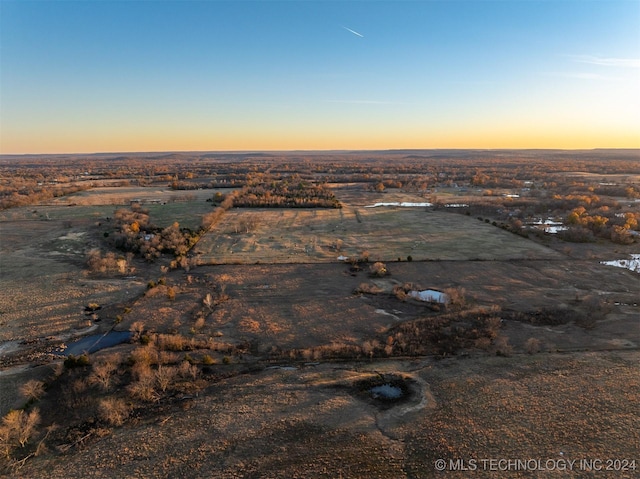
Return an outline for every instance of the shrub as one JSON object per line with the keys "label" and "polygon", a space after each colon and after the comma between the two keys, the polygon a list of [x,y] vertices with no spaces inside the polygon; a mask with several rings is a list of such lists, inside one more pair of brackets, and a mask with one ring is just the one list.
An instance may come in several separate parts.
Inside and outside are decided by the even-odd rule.
{"label": "shrub", "polygon": [[513,349],[511,345],[510,345],[506,336],[499,336],[494,339],[494,343],[493,345],[496,352],[496,355],[501,356],[508,356],[512,353]]}
{"label": "shrub", "polygon": [[366,283],[362,283],[355,289],[354,293],[357,294],[367,293],[368,294],[376,294],[382,292],[382,289],[377,286],[373,284]]}
{"label": "shrub", "polygon": [[407,297],[407,293],[402,286],[398,285],[397,285],[393,287],[393,292],[396,298],[401,301],[405,301]]}
{"label": "shrub", "polygon": [[130,384],[127,388],[127,390],[132,397],[144,401],[149,401],[149,402],[158,400],[159,396],[155,390],[153,386],[153,382],[149,380],[145,380],[143,381],[137,381]]}
{"label": "shrub", "polygon": [[190,361],[186,360],[186,356],[184,361],[179,365],[179,373],[182,377],[186,378],[191,377],[191,379],[195,380],[199,374],[199,370],[197,366],[193,365]]}
{"label": "shrub", "polygon": [[531,337],[525,343],[525,351],[529,354],[534,354],[540,352],[541,348],[541,342],[539,339]]}
{"label": "shrub", "polygon": [[375,277],[381,277],[385,276],[388,272],[385,264],[381,262],[376,262],[370,266],[370,274]]}
{"label": "shrub", "polygon": [[199,330],[203,328],[205,324],[205,317],[201,315],[202,316],[198,316],[195,322],[195,324],[194,326],[196,330]]}
{"label": "shrub", "polygon": [[205,306],[210,310],[212,310],[214,305],[214,302],[212,297],[210,293],[209,294],[208,292],[203,300],[204,307]]}
{"label": "shrub", "polygon": [[180,335],[160,334],[157,340],[158,346],[161,350],[174,351],[184,351],[187,347],[187,339]]}
{"label": "shrub", "polygon": [[88,355],[86,353],[79,356],[75,356],[71,354],[64,360],[64,366],[69,369],[88,366],[90,363]]}
{"label": "shrub", "polygon": [[[211,355],[205,354],[202,359],[202,363],[205,365],[210,365],[215,364],[215,360],[210,356]],[[228,364],[226,361],[225,364]],[[226,355],[225,358],[227,358]]]}
{"label": "shrub", "polygon": [[149,365],[158,363],[158,352],[154,345],[150,343],[149,345],[144,346],[136,348],[130,355],[129,360],[134,364],[142,364]]}
{"label": "shrub", "polygon": [[140,321],[136,321],[131,324],[130,329],[131,332],[134,333],[134,337],[139,338],[141,338],[145,328],[144,329],[144,325],[145,324]]}
{"label": "shrub", "polygon": [[130,410],[129,406],[123,399],[110,397],[100,400],[98,407],[98,414],[101,419],[114,426],[121,426],[129,416]]}
{"label": "shrub", "polygon": [[459,287],[455,288],[448,288],[443,291],[448,296],[448,305],[456,309],[461,309],[466,305],[465,290],[466,289]]}
{"label": "shrub", "polygon": [[176,296],[176,292],[174,287],[170,287],[167,291],[167,297],[170,301],[174,301]]}

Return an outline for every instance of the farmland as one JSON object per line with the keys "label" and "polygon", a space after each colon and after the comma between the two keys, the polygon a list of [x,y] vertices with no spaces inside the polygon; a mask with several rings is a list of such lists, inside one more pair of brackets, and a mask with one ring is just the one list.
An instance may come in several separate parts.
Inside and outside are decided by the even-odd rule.
{"label": "farmland", "polygon": [[[40,166],[68,182],[48,185],[28,181],[39,165],[21,166],[21,158],[2,158],[7,207],[0,211],[2,285],[0,300],[0,413],[39,411],[40,423],[23,445],[4,438],[2,471],[24,477],[81,477],[98,469],[98,477],[133,475],[144,477],[440,477],[434,465],[438,458],[629,458],[637,453],[637,400],[640,395],[638,273],[602,263],[638,253],[638,152],[422,152],[243,154],[191,158],[186,154],[132,157],[121,176],[110,174],[109,158],[66,158],[58,172],[51,157]],[[86,356],[86,363],[58,354],[75,337],[131,330],[132,340]],[[411,299],[408,292],[424,289],[447,292],[452,301],[445,306]],[[371,387],[388,385],[403,393],[398,401],[372,396]],[[551,218],[568,230],[554,235],[530,225]],[[30,380],[43,384],[44,393],[28,399],[21,385]],[[331,200],[304,208],[313,194],[324,195]],[[630,469],[623,471],[604,477],[633,477]],[[423,206],[372,206],[405,202]],[[448,471],[448,477],[468,477],[462,472]],[[512,477],[531,477],[527,471],[516,471]],[[491,471],[476,471],[477,477],[491,477]],[[31,198],[25,188],[39,191]]]}
{"label": "farmland", "polygon": [[[372,208],[347,205],[339,210],[237,210],[227,215],[215,233],[206,235],[198,244],[204,262],[239,263],[302,263],[335,261],[339,256],[357,257],[366,251],[371,259],[389,261],[411,257],[416,260],[504,260],[536,257],[542,259],[558,257],[554,251],[527,241],[466,216],[455,216],[449,213],[429,211],[423,208],[383,207]],[[381,198],[369,195],[373,205]],[[251,231],[247,232],[242,225],[251,223]]]}

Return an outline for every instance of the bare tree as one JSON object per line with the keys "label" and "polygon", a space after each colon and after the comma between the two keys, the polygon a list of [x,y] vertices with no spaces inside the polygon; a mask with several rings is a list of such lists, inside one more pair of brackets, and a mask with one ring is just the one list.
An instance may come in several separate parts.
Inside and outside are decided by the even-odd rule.
{"label": "bare tree", "polygon": [[34,401],[39,399],[45,394],[44,385],[44,381],[34,380],[29,380],[23,384],[20,388],[20,393],[29,401],[33,400]]}
{"label": "bare tree", "polygon": [[118,361],[116,357],[109,357],[109,358],[93,364],[92,371],[88,378],[89,383],[97,385],[104,391],[108,391],[110,389],[113,377],[118,365]]}
{"label": "bare tree", "polygon": [[121,426],[130,414],[130,409],[127,403],[123,399],[117,398],[110,397],[100,400],[98,410],[99,417],[114,426]]}
{"label": "bare tree", "polygon": [[168,367],[160,365],[156,370],[155,375],[156,383],[161,391],[165,392],[172,383],[176,376],[178,372],[175,367]]}
{"label": "bare tree", "polygon": [[34,408],[28,413],[23,410],[12,410],[3,418],[0,427],[0,444],[6,456],[9,456],[12,450],[18,445],[23,448],[36,431],[36,427],[40,421],[40,414],[38,408]]}

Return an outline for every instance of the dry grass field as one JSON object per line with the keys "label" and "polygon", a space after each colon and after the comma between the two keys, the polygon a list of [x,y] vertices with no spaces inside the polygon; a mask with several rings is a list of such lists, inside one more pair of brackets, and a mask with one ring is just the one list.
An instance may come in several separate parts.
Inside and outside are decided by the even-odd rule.
{"label": "dry grass field", "polygon": [[[585,471],[575,462],[573,470],[557,470],[571,460],[601,460],[604,468],[608,459],[638,459],[637,397],[640,393],[639,357],[636,351],[598,354],[541,355],[473,361],[464,359],[369,362],[350,365],[309,365],[290,370],[273,369],[221,379],[198,396],[149,407],[148,413],[101,437],[92,437],[72,452],[54,458],[34,457],[16,477],[51,478],[109,477],[332,478],[354,478],[583,477],[636,478],[638,469]],[[399,377],[412,384],[408,400],[390,409],[360,394],[356,384],[382,375]],[[482,468],[482,460],[538,460],[548,469],[523,470]],[[477,470],[452,471],[450,465],[461,459],[468,464],[471,459],[477,460]],[[438,458],[446,460],[446,471],[435,469]]]}
{"label": "dry grass field", "polygon": [[74,219],[74,214],[66,215],[51,212],[50,221],[34,220],[0,221],[2,265],[2,287],[0,291],[0,341],[41,339],[51,336],[64,336],[85,328],[92,323],[84,314],[84,307],[90,303],[104,305],[122,302],[140,290],[141,284],[137,279],[95,278],[86,275],[84,263],[87,251],[96,243],[91,234],[92,221]]}
{"label": "dry grass field", "polygon": [[[11,478],[129,477],[238,478],[638,477],[638,470],[489,470],[482,467],[482,459],[599,460],[633,458],[640,469],[637,403],[640,396],[638,274],[605,265],[579,248],[597,248],[599,256],[633,252],[627,247],[598,244],[565,250],[555,242],[529,240],[471,216],[423,208],[367,207],[379,202],[421,202],[430,200],[412,194],[367,192],[347,186],[333,186],[343,209],[229,209],[192,251],[204,264],[195,268],[168,270],[164,259],[155,263],[135,262],[135,271],[126,276],[90,275],[85,266],[88,250],[103,244],[104,219],[133,198],[170,199],[169,194],[196,194],[189,200],[146,205],[152,221],[163,227],[175,222],[196,229],[203,214],[211,211],[211,190],[171,192],[165,189],[101,188],[60,199],[55,205],[10,209],[0,213],[0,413],[25,404],[19,387],[31,378],[50,381],[45,397],[36,403],[42,412],[38,454],[8,470]],[[134,358],[153,337],[172,346],[158,353],[167,368],[194,365],[193,381],[139,404],[126,395],[132,413],[121,426],[100,420],[97,406],[103,397],[124,395],[132,378]],[[479,315],[494,313],[503,350],[474,346],[448,354],[392,357],[385,353],[367,354],[443,318],[446,314],[461,316],[441,333],[451,336]],[[86,379],[93,367],[65,368],[53,349],[77,336],[112,330],[145,332],[127,343],[89,355],[93,365],[119,354],[118,386],[103,391]],[[455,290],[465,299],[459,310],[436,307],[396,294],[404,284],[417,289]],[[394,402],[373,397],[370,386],[401,383],[404,397]],[[367,267],[374,261],[385,261],[388,275],[373,278]],[[455,465],[474,459],[479,467],[475,471],[449,470]],[[366,254],[370,260],[354,268],[337,257],[361,258]],[[102,309],[86,315],[85,307],[94,302]],[[359,352],[347,357],[331,354],[345,350]],[[445,459],[445,471],[437,471],[436,460]],[[451,193],[452,203],[465,200]],[[424,336],[424,342],[442,340]]]}
{"label": "dry grass field", "polygon": [[134,201],[139,201],[142,203],[161,203],[195,201],[204,201],[208,198],[212,197],[216,190],[204,189],[183,191],[179,190],[172,190],[164,185],[162,186],[141,187],[131,186],[125,187],[121,186],[105,187],[99,187],[58,198],[53,201],[54,204],[97,205],[128,205]]}
{"label": "dry grass field", "polygon": [[[203,262],[217,264],[290,263],[309,263],[335,261],[341,256],[358,258],[366,251],[371,260],[392,261],[410,256],[415,260],[500,260],[525,259],[559,259],[561,255],[548,248],[471,217],[452,213],[433,211],[423,207],[368,206],[381,202],[424,202],[419,198],[395,195],[365,195],[368,202],[361,206],[347,204],[341,209],[234,209],[229,211],[220,223],[198,243],[197,251],[202,253]],[[353,202],[364,203],[362,194]]]}
{"label": "dry grass field", "polygon": [[111,216],[117,208],[128,207],[133,202],[138,202],[148,211],[153,223],[160,227],[166,227],[177,221],[183,226],[194,230],[199,227],[203,215],[210,211],[213,207],[206,200],[211,199],[216,192],[228,193],[231,189],[206,189],[182,191],[178,190],[172,190],[163,186],[155,187],[99,187],[54,199],[51,203],[55,208],[40,207],[41,213],[47,213],[51,216],[56,214],[57,210],[56,206],[72,206],[71,210],[77,210],[80,214],[90,206],[96,207],[92,210],[104,212],[104,216]]}
{"label": "dry grass field", "polygon": [[[199,267],[188,275],[200,279],[189,284],[181,282],[186,273],[169,276],[168,284],[178,284],[176,298],[170,301],[163,290],[148,293],[137,300],[120,326],[125,329],[138,320],[157,332],[175,329],[185,335],[203,339],[218,335],[224,340],[236,344],[250,341],[263,354],[274,348],[308,348],[331,344],[359,345],[370,339],[384,340],[386,331],[394,325],[428,315],[430,310],[418,301],[400,301],[391,292],[393,286],[408,283],[431,289],[464,288],[467,301],[471,307],[489,309],[497,304],[507,311],[527,313],[548,309],[559,316],[578,311],[591,314],[594,320],[575,325],[574,320],[560,321],[555,324],[534,324],[513,320],[505,324],[504,332],[518,352],[524,352],[526,339],[537,337],[546,351],[586,349],[616,349],[637,348],[640,343],[640,331],[636,328],[638,305],[634,288],[636,280],[633,273],[587,262],[559,261],[550,266],[546,261],[474,262],[448,261],[387,263],[391,275],[381,279],[370,278],[367,272],[351,273],[347,264],[261,265],[224,265]],[[217,290],[209,285],[223,285],[228,298],[207,315],[202,329],[191,333],[206,293]],[[596,319],[592,301],[593,296],[606,297],[612,306],[605,319]],[[361,283],[376,284],[380,294],[353,294]]]}

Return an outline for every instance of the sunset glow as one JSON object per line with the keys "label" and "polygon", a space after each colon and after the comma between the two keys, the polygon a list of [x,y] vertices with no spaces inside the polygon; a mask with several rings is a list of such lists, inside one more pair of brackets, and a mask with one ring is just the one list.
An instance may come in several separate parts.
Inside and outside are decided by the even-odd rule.
{"label": "sunset glow", "polygon": [[575,1],[259,2],[242,1],[144,2],[48,2],[3,0],[1,20],[0,147],[1,154],[144,151],[439,148],[640,148],[640,3],[636,1]]}

